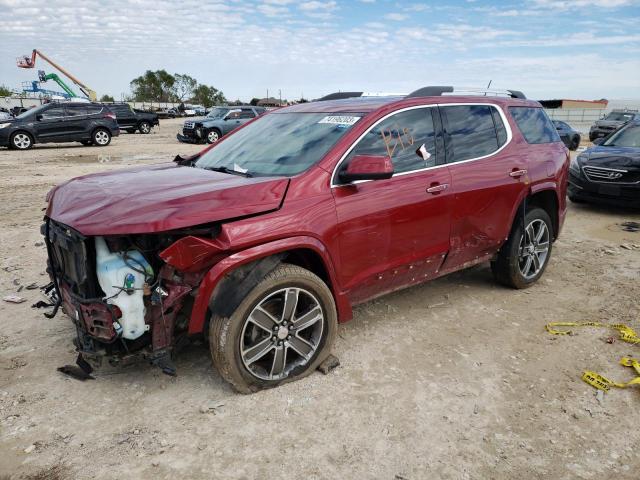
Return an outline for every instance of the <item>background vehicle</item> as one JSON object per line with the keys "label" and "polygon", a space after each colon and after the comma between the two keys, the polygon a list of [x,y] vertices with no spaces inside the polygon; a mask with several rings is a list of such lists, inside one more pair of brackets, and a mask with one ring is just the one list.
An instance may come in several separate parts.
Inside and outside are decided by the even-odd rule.
{"label": "background vehicle", "polygon": [[225,135],[249,121],[265,112],[264,107],[245,106],[240,107],[217,107],[210,111],[208,115],[202,119],[186,121],[183,126],[183,133],[177,135],[178,141],[189,143],[200,143],[205,142],[210,144],[215,143]]}
{"label": "background vehicle", "polygon": [[127,103],[115,103],[106,105],[109,109],[115,113],[119,128],[129,133],[135,133],[136,130],[143,134],[149,134],[154,126],[159,125],[158,114],[146,112],[130,108],[132,107]]}
{"label": "background vehicle", "polygon": [[176,338],[199,334],[208,335],[213,362],[223,377],[244,393],[270,387],[308,375],[330,354],[338,323],[350,320],[355,304],[474,265],[489,261],[497,281],[514,288],[527,288],[542,276],[565,218],[568,152],[539,103],[526,100],[520,92],[508,91],[505,97],[449,95],[453,87],[426,87],[406,96],[366,98],[343,92],[318,101],[275,110],[252,121],[193,158],[176,158],[176,165],[157,165],[86,176],[58,186],[50,192],[44,229],[56,302],[76,323],[79,351],[84,359],[118,358],[136,352],[173,375],[171,354]]}
{"label": "background vehicle", "polygon": [[613,110],[602,119],[595,122],[593,126],[590,128],[589,137],[590,141],[593,141],[597,138],[605,137],[618,129],[628,122],[638,120],[640,120],[640,113],[636,110],[628,110]]}
{"label": "background vehicle", "polygon": [[12,119],[13,117],[9,112],[4,110],[0,110],[0,120]]}
{"label": "background vehicle", "polygon": [[161,109],[163,110],[158,110],[154,112],[158,117],[159,119],[174,118],[179,115],[176,109]]}
{"label": "background vehicle", "polygon": [[586,201],[611,204],[630,207],[640,207],[640,121],[635,121],[626,125],[605,139],[598,139],[594,140],[595,145],[581,153],[572,160],[569,172],[569,187],[568,194],[570,199],[575,202]]}
{"label": "background vehicle", "polygon": [[53,102],[25,111],[14,119],[0,124],[0,146],[18,149],[27,149],[32,147],[34,143],[43,143],[80,142],[85,145],[107,146],[113,136],[119,135],[119,130],[113,112],[103,105],[96,103],[57,103]]}
{"label": "background vehicle", "polygon": [[557,120],[552,121],[561,139],[568,149],[573,151],[577,149],[580,144],[581,138],[580,133],[575,130],[565,122]]}

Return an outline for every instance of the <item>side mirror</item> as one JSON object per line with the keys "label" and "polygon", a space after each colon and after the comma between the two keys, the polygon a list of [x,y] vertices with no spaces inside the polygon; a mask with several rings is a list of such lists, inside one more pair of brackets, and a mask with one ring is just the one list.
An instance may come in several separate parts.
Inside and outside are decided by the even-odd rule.
{"label": "side mirror", "polygon": [[595,145],[599,145],[603,143],[604,139],[603,137],[599,137],[599,138],[594,139],[592,143]]}
{"label": "side mirror", "polygon": [[37,115],[36,116],[36,121],[41,121],[43,118],[44,117],[40,114],[39,114]]}
{"label": "side mirror", "polygon": [[364,155],[356,155],[351,160],[348,165],[346,170],[340,173],[339,177],[341,181],[348,183],[359,180],[378,180],[391,178],[394,173],[393,164],[390,157],[386,156]]}

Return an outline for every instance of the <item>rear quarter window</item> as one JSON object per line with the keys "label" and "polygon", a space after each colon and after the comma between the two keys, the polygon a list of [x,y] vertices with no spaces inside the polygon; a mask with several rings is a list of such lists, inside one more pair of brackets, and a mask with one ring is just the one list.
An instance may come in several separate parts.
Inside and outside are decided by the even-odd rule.
{"label": "rear quarter window", "polygon": [[559,142],[560,138],[554,126],[542,108],[524,107],[509,107],[509,111],[528,144],[539,144]]}

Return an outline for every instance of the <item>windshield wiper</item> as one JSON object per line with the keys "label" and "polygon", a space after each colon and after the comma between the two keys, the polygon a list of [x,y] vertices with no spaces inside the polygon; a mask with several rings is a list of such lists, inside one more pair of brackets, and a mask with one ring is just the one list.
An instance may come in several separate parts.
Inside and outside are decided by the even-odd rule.
{"label": "windshield wiper", "polygon": [[249,178],[253,176],[251,173],[247,172],[242,172],[237,170],[231,169],[225,166],[221,166],[217,167],[204,167],[208,170],[216,171],[218,172],[237,175]]}

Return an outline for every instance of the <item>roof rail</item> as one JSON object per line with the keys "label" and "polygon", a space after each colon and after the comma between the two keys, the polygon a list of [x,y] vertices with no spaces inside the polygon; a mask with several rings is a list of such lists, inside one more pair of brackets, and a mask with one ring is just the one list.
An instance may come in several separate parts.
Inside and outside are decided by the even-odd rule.
{"label": "roof rail", "polygon": [[361,97],[364,92],[336,92],[324,96],[316,100],[317,101],[337,100],[342,99],[357,97]]}
{"label": "roof rail", "polygon": [[406,98],[433,96],[440,96],[446,93],[463,92],[475,94],[492,95],[505,95],[513,98],[526,99],[526,96],[521,91],[513,90],[492,90],[481,88],[476,88],[460,87],[456,89],[452,86],[427,86],[414,91],[406,96]]}

